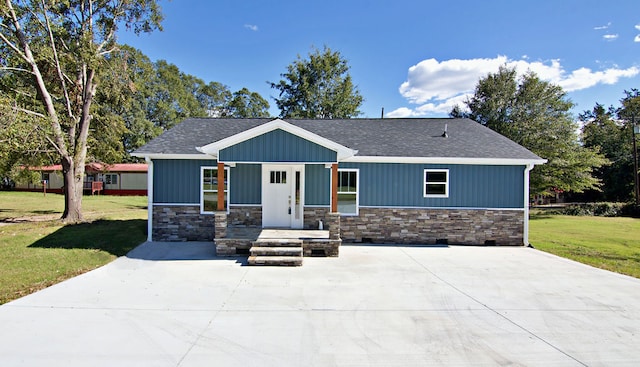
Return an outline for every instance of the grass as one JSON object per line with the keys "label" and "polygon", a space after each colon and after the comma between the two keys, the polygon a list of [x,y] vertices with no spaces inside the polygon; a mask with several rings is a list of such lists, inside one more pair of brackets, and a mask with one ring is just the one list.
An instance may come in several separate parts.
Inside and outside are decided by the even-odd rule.
{"label": "grass", "polygon": [[83,200],[83,210],[87,223],[72,225],[63,225],[59,219],[64,208],[63,196],[54,194],[15,192],[0,192],[0,257],[0,304],[10,301],[103,265],[126,253],[146,240],[147,197],[85,196]]}
{"label": "grass", "polygon": [[640,219],[617,217],[570,216],[554,215],[546,215],[542,213],[532,213],[531,217],[529,238],[532,245],[538,249],[600,268],[640,278]]}

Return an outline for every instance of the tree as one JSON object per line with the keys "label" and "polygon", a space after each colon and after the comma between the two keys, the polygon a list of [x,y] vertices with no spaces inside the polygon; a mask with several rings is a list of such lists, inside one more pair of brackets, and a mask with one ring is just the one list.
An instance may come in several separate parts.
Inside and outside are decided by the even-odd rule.
{"label": "tree", "polygon": [[[153,0],[117,0],[107,1],[85,0],[48,1],[28,0],[18,1],[4,0],[0,6],[0,52],[3,56],[2,65],[3,74],[9,73],[18,83],[4,92],[12,97],[16,104],[16,109],[37,117],[31,124],[34,130],[47,131],[45,138],[58,157],[61,164],[64,181],[65,208],[62,217],[65,222],[78,222],[82,220],[82,199],[85,164],[94,108],[93,103],[101,81],[105,58],[116,49],[116,32],[121,24],[137,33],[148,32],[160,27],[161,15],[159,5]],[[48,127],[44,129],[45,120]]]}
{"label": "tree", "polygon": [[40,178],[35,178],[32,172],[23,169],[18,162],[25,166],[40,166],[44,164],[51,164],[53,162],[53,152],[45,138],[48,131],[39,129],[33,129],[34,124],[41,124],[45,130],[48,126],[42,123],[45,121],[36,121],[42,118],[37,116],[27,115],[18,111],[11,100],[5,97],[0,97],[0,148],[0,179],[9,178],[32,182]]}
{"label": "tree", "polygon": [[228,105],[229,115],[236,118],[250,118],[269,117],[269,102],[257,93],[249,91],[247,88],[242,88],[240,91],[234,92],[231,100]]}
{"label": "tree", "polygon": [[231,103],[232,95],[228,86],[218,82],[211,82],[205,85],[203,83],[197,88],[196,97],[200,104],[204,109],[207,116],[212,117],[225,117],[230,115],[229,108],[229,104]]}
{"label": "tree", "polygon": [[577,133],[578,127],[569,111],[573,107],[562,88],[545,81],[540,80],[535,73],[530,72],[518,79],[515,69],[501,67],[497,73],[488,75],[479,81],[475,89],[474,95],[465,102],[469,112],[463,113],[459,107],[452,110],[451,114],[470,118],[490,128],[524,146],[539,156],[549,160],[545,165],[538,166],[531,172],[531,194],[548,194],[555,190],[579,192],[590,189],[599,189],[600,181],[594,176],[593,171],[605,164],[607,160],[595,150],[584,147],[580,144]]}
{"label": "tree", "polygon": [[287,67],[287,72],[281,75],[283,79],[276,83],[270,83],[271,87],[279,90],[279,98],[275,98],[276,103],[281,112],[280,116],[286,118],[350,118],[360,115],[359,108],[363,102],[363,98],[352,81],[347,62],[337,51],[335,52],[325,46],[323,51],[316,49],[310,53],[308,59],[303,59],[299,56],[294,62]]}
{"label": "tree", "polygon": [[[149,107],[156,94],[154,86],[159,85],[156,81],[157,76],[155,67],[149,58],[140,51],[122,44],[117,50],[110,54],[109,60],[112,68],[121,71],[120,73],[112,73],[112,78],[105,80],[106,85],[97,92],[96,102],[100,107],[101,111],[100,115],[107,114],[120,117],[124,125],[124,130],[119,137],[124,155],[122,160],[132,160],[128,153],[138,148],[162,132],[162,128],[154,124],[150,119]],[[100,157],[102,162],[105,157]]]}
{"label": "tree", "polygon": [[603,183],[601,192],[590,192],[590,198],[599,201],[626,201],[631,199],[633,190],[633,165],[630,127],[621,120],[617,118],[619,110],[611,106],[607,110],[600,104],[596,104],[592,110],[583,112],[578,117],[582,124],[582,140],[585,147],[598,149],[611,163],[596,169],[595,174]]}
{"label": "tree", "polygon": [[156,77],[150,81],[149,87],[153,92],[150,96],[148,118],[157,126],[165,130],[170,128],[179,122],[189,117],[203,117],[207,116],[207,112],[196,96],[196,94],[202,87],[205,82],[191,75],[181,72],[178,67],[163,60],[159,60],[154,64]]}
{"label": "tree", "polygon": [[638,145],[635,133],[635,128],[640,118],[640,92],[637,88],[630,91],[625,90],[625,98],[621,99],[622,106],[619,111],[619,118],[624,121],[628,131],[627,136],[631,137],[632,143],[632,160],[634,163],[633,172],[632,170],[635,189],[635,193],[636,205],[640,205],[640,177],[638,176],[639,170],[638,166],[640,163],[637,156]]}
{"label": "tree", "polygon": [[[269,105],[259,94],[244,88],[232,94],[229,87],[219,82],[206,83],[201,79],[183,72],[175,65],[163,60],[153,62],[140,51],[129,46],[123,45],[107,57],[109,76],[103,83],[104,87],[98,92],[94,103],[99,106],[99,116],[111,117],[110,121],[114,126],[110,133],[101,137],[102,144],[96,142],[102,149],[101,160],[112,160],[122,153],[122,159],[134,159],[127,155],[153,138],[186,118],[193,117],[267,117]],[[107,145],[114,147],[111,151],[107,150]],[[114,139],[119,134],[119,143]]]}

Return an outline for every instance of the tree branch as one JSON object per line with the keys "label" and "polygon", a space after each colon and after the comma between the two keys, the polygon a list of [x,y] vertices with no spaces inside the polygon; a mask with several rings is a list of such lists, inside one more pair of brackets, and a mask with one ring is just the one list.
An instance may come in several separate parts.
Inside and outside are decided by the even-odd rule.
{"label": "tree branch", "polygon": [[9,40],[6,37],[3,33],[0,33],[0,39],[23,59],[28,62],[29,61],[26,55],[15,45]]}
{"label": "tree branch", "polygon": [[[24,55],[24,59],[31,67],[36,80],[37,87],[41,94],[49,117],[56,142],[55,146],[62,156],[69,156],[65,148],[61,124],[54,106],[52,98],[47,88],[43,77],[32,53],[29,44],[20,24],[12,4],[10,0],[5,1],[15,32],[20,44],[24,48],[24,53],[16,49],[19,54]],[[1,33],[2,39],[6,39]],[[10,44],[10,47],[14,45]]]}
{"label": "tree branch", "polygon": [[49,41],[52,49],[55,63],[56,71],[60,80],[61,86],[63,91],[66,109],[68,114],[71,119],[73,119],[73,112],[71,106],[71,102],[69,96],[68,90],[65,82],[65,78],[63,74],[59,59],[57,48],[55,44],[54,38],[49,18],[47,14],[47,9],[46,5],[45,0],[41,0],[43,15],[45,20],[47,33],[49,37]]}
{"label": "tree branch", "polygon": [[0,67],[0,70],[14,71],[23,72],[31,74],[35,74],[33,72],[27,69],[12,67]]}
{"label": "tree branch", "polygon": [[31,115],[46,119],[47,116],[43,114],[33,111],[16,106],[12,106],[12,108],[18,111]]}

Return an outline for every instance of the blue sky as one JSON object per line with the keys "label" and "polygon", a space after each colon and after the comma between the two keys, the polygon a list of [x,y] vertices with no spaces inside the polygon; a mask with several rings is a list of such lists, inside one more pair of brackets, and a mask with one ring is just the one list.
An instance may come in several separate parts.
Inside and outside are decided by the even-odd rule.
{"label": "blue sky", "polygon": [[575,114],[593,108],[596,102],[606,105],[618,105],[625,89],[640,88],[640,0],[549,0],[523,1],[516,0],[460,1],[353,0],[293,1],[228,0],[218,1],[175,0],[160,2],[165,18],[163,23],[164,31],[140,36],[121,31],[118,40],[140,49],[153,60],[163,59],[178,66],[181,70],[205,80],[221,82],[234,91],[246,87],[269,100],[272,115],[277,116],[279,112],[272,97],[277,97],[277,91],[266,82],[276,82],[298,55],[306,57],[312,49],[326,46],[341,53],[348,62],[353,79],[365,99],[361,109],[363,117],[379,117],[384,107],[386,117],[427,117],[446,116],[454,104],[463,101],[482,77],[506,64],[522,72],[533,70],[542,78],[562,86],[576,105]]}

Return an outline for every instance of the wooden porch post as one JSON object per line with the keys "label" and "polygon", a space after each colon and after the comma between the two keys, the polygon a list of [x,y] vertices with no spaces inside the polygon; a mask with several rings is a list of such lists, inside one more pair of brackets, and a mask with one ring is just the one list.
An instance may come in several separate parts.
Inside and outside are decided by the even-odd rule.
{"label": "wooden porch post", "polygon": [[331,169],[331,181],[332,185],[331,190],[331,213],[337,213],[338,211],[338,194],[337,196],[338,188],[338,163],[333,163]]}
{"label": "wooden porch post", "polygon": [[217,198],[217,210],[219,211],[223,211],[225,210],[224,203],[224,176],[225,170],[224,163],[222,163],[218,162],[217,167],[218,167],[217,172],[218,187]]}

